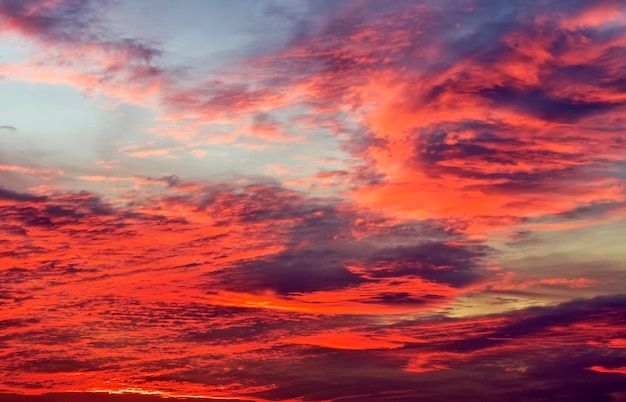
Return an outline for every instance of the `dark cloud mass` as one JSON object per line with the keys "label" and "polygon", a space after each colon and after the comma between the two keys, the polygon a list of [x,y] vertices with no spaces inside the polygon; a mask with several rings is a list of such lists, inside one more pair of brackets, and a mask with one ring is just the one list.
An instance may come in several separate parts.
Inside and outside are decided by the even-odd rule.
{"label": "dark cloud mass", "polygon": [[609,111],[614,108],[624,106],[620,103],[602,102],[588,102],[572,99],[560,99],[552,98],[545,93],[540,89],[529,88],[524,91],[520,91],[514,88],[498,87],[481,90],[479,94],[493,102],[500,107],[513,107],[524,112],[536,117],[553,122],[560,123],[574,123],[588,116],[595,114]]}

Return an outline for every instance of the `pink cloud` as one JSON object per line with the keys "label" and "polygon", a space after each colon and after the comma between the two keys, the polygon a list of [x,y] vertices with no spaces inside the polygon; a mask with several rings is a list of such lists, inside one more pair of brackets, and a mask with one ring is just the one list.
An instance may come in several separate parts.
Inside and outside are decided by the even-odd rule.
{"label": "pink cloud", "polygon": [[10,165],[0,164],[0,172],[13,172],[20,173],[37,176],[45,180],[49,180],[51,177],[56,176],[64,175],[63,170],[57,169],[40,168],[34,167],[29,167],[14,165]]}

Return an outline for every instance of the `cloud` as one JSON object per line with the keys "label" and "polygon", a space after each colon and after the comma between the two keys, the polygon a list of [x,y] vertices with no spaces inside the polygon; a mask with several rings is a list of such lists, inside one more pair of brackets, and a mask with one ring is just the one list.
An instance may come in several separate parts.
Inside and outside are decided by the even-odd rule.
{"label": "cloud", "polygon": [[[72,0],[48,2],[28,1],[24,2],[8,0],[0,3],[0,19],[5,27],[3,32],[20,35],[33,44],[34,49],[29,59],[23,62],[2,64],[0,71],[5,75],[9,75],[14,79],[35,82],[71,84],[88,93],[101,93],[136,104],[147,100],[160,86],[162,72],[155,62],[161,52],[150,44],[129,37],[117,36],[107,28],[101,12],[111,7],[113,3],[107,0],[83,1]],[[85,68],[84,60],[88,55],[89,67]]]}
{"label": "cloud", "polygon": [[[485,284],[491,249],[435,222],[391,222],[384,217],[299,193],[266,181],[241,183],[193,182],[177,179],[175,184],[130,205],[109,204],[93,193],[56,193],[39,197],[3,190],[4,223],[23,228],[26,233],[3,238],[15,254],[2,256],[4,283],[1,293],[9,295],[3,340],[11,354],[2,366],[9,389],[53,390],[66,386],[57,373],[82,373],[73,384],[106,389],[158,389],[171,396],[188,394],[258,400],[363,398],[374,401],[403,398],[450,399],[470,391],[487,401],[514,397],[558,396],[573,382],[586,378],[589,385],[575,390],[586,398],[607,399],[609,394],[625,390],[609,373],[594,371],[591,378],[589,367],[620,368],[625,362],[619,341],[625,303],[623,295],[574,300],[553,306],[527,308],[495,315],[448,318],[442,312],[462,292],[477,292]],[[23,311],[55,311],[54,317],[39,315],[37,320],[22,319]],[[155,342],[168,346],[154,359]],[[57,345],[67,345],[64,354],[50,352]],[[124,378],[125,384],[116,380],[102,383],[101,378]],[[16,375],[28,371],[28,382]],[[19,354],[27,342],[29,354]]]}
{"label": "cloud", "polygon": [[[163,396],[159,395],[140,394],[138,391],[134,393],[130,392],[124,393],[113,394],[106,392],[68,392],[48,393],[40,395],[29,395],[6,393],[0,393],[0,400],[20,402],[77,402],[87,400],[95,402],[159,402],[164,400]],[[209,401],[220,400],[220,398],[213,397],[209,398],[193,398],[198,401]],[[239,402],[251,401],[247,399],[224,398],[224,400]]]}
{"label": "cloud", "polygon": [[593,366],[589,368],[591,369],[590,370],[602,373],[611,373],[622,374],[626,374],[626,368],[624,367],[609,368],[600,366]]}
{"label": "cloud", "polygon": [[[618,38],[624,27],[616,23],[602,34],[571,23],[582,15],[599,15],[619,13],[614,3],[606,2],[596,8],[580,3],[568,8],[539,5],[531,10],[520,3],[502,4],[486,1],[452,11],[450,3],[415,2],[414,7],[382,6],[366,3],[359,8],[352,4],[330,8],[289,43],[282,52],[261,59],[255,66],[265,75],[268,68],[273,72],[271,90],[274,94],[298,93],[301,104],[329,120],[336,119],[338,107],[352,110],[352,127],[345,124],[329,128],[334,135],[347,139],[345,149],[364,163],[358,166],[379,178],[367,186],[355,186],[355,195],[364,205],[415,218],[468,214],[468,222],[484,220],[489,213],[495,226],[516,216],[522,219],[530,216],[556,213],[602,201],[586,172],[620,158],[610,149],[621,140],[600,126],[602,118],[618,125],[624,97],[617,92],[615,65],[620,63],[615,49],[623,47]],[[294,19],[298,9],[287,11],[284,7],[271,12],[281,18]],[[606,84],[591,80],[587,68],[601,75]],[[414,201],[409,194],[426,191],[430,196]],[[385,20],[394,20],[394,31],[384,27]],[[351,169],[352,183],[357,183],[358,170]],[[573,195],[567,199],[558,198],[563,191]],[[413,23],[418,20],[426,24],[418,30]],[[594,46],[594,53],[584,53],[587,46]],[[609,196],[618,203],[623,194]],[[608,177],[608,172],[596,170],[600,176]],[[273,105],[286,110],[287,104]]]}
{"label": "cloud", "polygon": [[464,245],[451,243],[433,243],[422,244],[412,247],[402,247],[383,249],[374,254],[371,262],[374,266],[369,273],[374,277],[418,276],[431,281],[444,283],[454,286],[464,286],[480,279],[480,273],[472,270],[476,261],[487,253],[488,249],[483,246]]}
{"label": "cloud", "polygon": [[12,126],[7,125],[3,125],[1,126],[0,127],[0,131],[11,132],[16,132],[17,130],[18,129]]}
{"label": "cloud", "polygon": [[56,175],[62,175],[64,174],[63,170],[57,169],[53,169],[30,167],[21,166],[13,165],[8,165],[0,164],[0,172],[14,172],[38,176],[45,180],[47,180]]}
{"label": "cloud", "polygon": [[[316,320],[305,320],[299,330],[294,331],[295,322],[288,326],[278,340],[279,320],[268,327],[257,325],[212,331],[204,341],[219,344],[222,335],[236,343],[243,339],[263,339],[263,329],[270,329],[268,343],[275,346],[250,359],[242,356],[233,359],[227,370],[218,371],[216,367],[206,363],[191,370],[181,370],[158,379],[206,384],[229,383],[242,377],[254,379],[256,386],[262,389],[249,393],[249,397],[276,400],[307,398],[313,400],[339,399],[358,400],[364,397],[375,401],[392,400],[409,400],[418,396],[424,400],[452,400],[470,392],[482,400],[493,401],[522,397],[526,399],[559,398],[569,390],[574,393],[573,400],[610,400],[610,394],[626,390],[620,376],[598,368],[591,376],[589,367],[622,367],[626,358],[620,349],[608,350],[593,344],[594,339],[620,339],[621,328],[615,324],[621,321],[625,306],[623,295],[573,301],[550,307],[523,309],[511,314],[453,319],[438,317],[407,319],[394,323],[367,325],[367,320],[345,317],[338,319],[320,317]],[[276,341],[293,342],[292,346],[279,346]],[[290,337],[304,331],[310,335]]]}
{"label": "cloud", "polygon": [[352,272],[341,264],[341,259],[337,258],[331,250],[304,250],[297,252],[284,252],[266,259],[243,263],[241,267],[235,270],[231,269],[221,275],[225,287],[230,290],[239,291],[265,291],[270,290],[282,294],[309,292],[321,290],[339,289],[360,284],[365,280]]}
{"label": "cloud", "polygon": [[25,193],[21,193],[6,189],[0,187],[0,196],[4,199],[15,201],[42,201],[47,198],[43,196],[36,196],[29,194]]}
{"label": "cloud", "polygon": [[501,107],[512,107],[530,115],[536,117],[553,122],[562,123],[574,123],[593,114],[606,113],[616,108],[623,106],[623,103],[616,103],[595,101],[591,102],[582,100],[553,98],[538,88],[529,88],[521,92],[517,89],[496,86],[496,87],[481,90],[479,94]]}
{"label": "cloud", "polygon": [[[55,187],[39,187],[36,194],[20,188],[0,188],[2,344],[0,380],[6,392],[37,393],[71,390],[130,391],[133,395],[86,394],[97,400],[142,400],[188,396],[261,400],[529,400],[609,401],[623,391],[625,297],[618,249],[626,197],[624,186],[624,8],[618,1],[521,2],[515,1],[292,2],[267,6],[264,16],[287,23],[291,34],[269,53],[251,55],[223,71],[192,73],[163,56],[161,44],[122,34],[105,12],[117,3],[105,1],[9,1],[0,2],[1,34],[19,38],[31,52],[25,60],[2,64],[0,74],[15,80],[69,84],[86,92],[150,108],[156,123],[141,134],[169,136],[168,142],[116,144],[123,157],[118,163],[100,162],[100,169],[73,174],[31,164],[0,164],[2,175],[54,181]],[[214,145],[243,169],[238,177],[189,181],[181,171],[207,177],[208,157],[189,166],[181,155]],[[69,189],[76,182],[92,186],[113,183],[122,190],[105,194]],[[85,394],[47,394],[17,398],[45,401],[86,398]],[[243,149],[262,151],[250,168],[238,159]],[[291,167],[286,151],[304,155],[301,171]],[[289,181],[257,176],[259,171],[288,175]]]}
{"label": "cloud", "polygon": [[563,327],[568,327],[578,322],[587,323],[591,321],[605,321],[609,323],[620,320],[625,313],[626,300],[623,295],[597,297],[589,300],[575,300],[563,303],[553,307],[543,307],[529,308],[523,312],[527,316],[517,320],[481,337],[464,339],[460,341],[453,342],[445,348],[455,352],[467,352],[492,347],[509,342],[515,342],[526,337],[552,331],[556,328]]}

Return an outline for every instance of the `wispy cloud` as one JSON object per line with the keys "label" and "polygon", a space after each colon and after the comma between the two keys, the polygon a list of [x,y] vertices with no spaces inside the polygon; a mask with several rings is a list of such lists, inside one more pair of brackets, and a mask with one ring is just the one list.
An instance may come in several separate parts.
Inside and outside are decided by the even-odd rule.
{"label": "wispy cloud", "polygon": [[18,129],[12,126],[7,125],[3,125],[1,126],[0,127],[0,131],[11,132],[16,132],[17,130]]}

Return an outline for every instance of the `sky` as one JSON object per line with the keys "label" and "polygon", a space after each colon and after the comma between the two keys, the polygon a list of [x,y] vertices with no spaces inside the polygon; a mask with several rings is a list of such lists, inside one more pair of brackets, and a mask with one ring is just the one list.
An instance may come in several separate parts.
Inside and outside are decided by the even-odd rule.
{"label": "sky", "polygon": [[307,401],[626,401],[626,59],[626,3],[620,0],[177,0],[0,0],[0,400],[23,402],[157,402],[162,400]]}

